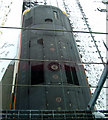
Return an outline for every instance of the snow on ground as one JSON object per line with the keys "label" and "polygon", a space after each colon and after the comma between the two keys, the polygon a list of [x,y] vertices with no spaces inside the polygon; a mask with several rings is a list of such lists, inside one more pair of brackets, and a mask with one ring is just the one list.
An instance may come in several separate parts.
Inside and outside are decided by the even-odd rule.
{"label": "snow on ground", "polygon": [[[80,4],[83,6],[83,10],[85,14],[88,19],[88,21],[87,19],[89,25],[90,25],[92,31],[102,32],[106,32],[106,12],[102,12],[98,10],[98,8],[102,9],[106,9],[106,5],[104,4],[102,4],[101,0],[95,1],[97,0],[92,0],[88,1],[90,0],[84,1],[85,0],[80,0]],[[87,51],[85,50],[86,54],[85,52],[86,58],[82,59],[82,61],[83,59],[86,63],[89,59],[91,63],[92,62],[100,62],[100,63],[102,62],[95,46],[91,37],[89,37],[89,39],[85,39],[87,38],[83,37],[83,42],[87,41],[85,45],[85,49],[88,45],[87,49],[88,49]],[[96,86],[102,72],[104,66],[102,65],[91,65],[87,66],[86,64],[85,68],[87,69],[86,71],[87,77],[88,75],[89,84],[93,86]],[[99,51],[101,51],[101,54],[103,58],[103,61],[106,62],[106,50],[103,44],[103,41],[106,42],[106,35],[93,34],[94,38],[94,40],[95,40],[98,47]],[[97,101],[97,105],[96,105],[98,109],[104,109],[106,105],[106,97],[105,92],[106,94],[106,89],[103,89],[101,92],[101,93],[98,100]],[[94,89],[91,89],[93,94]],[[88,69],[91,69],[89,72]]]}
{"label": "snow on ground", "polygon": [[[85,31],[89,31],[87,25],[88,24],[91,29],[91,31],[96,32],[106,32],[106,14],[105,9],[106,11],[106,5],[102,3],[102,0],[70,0],[46,0],[48,5],[51,5],[59,7],[59,8],[67,13],[73,28],[73,30]],[[98,62],[102,63],[102,62],[98,53],[95,45],[93,39],[94,37],[94,39],[98,47],[98,48],[101,52],[104,62],[106,62],[106,51],[102,41],[106,42],[106,36],[104,35],[95,34],[94,33],[92,38],[90,34],[86,33],[87,34],[81,33],[74,33],[74,36],[77,43],[78,49],[80,53],[82,60],[82,62]],[[11,0],[0,0],[0,11],[2,11],[2,14],[0,14],[0,26],[6,26],[21,27],[21,17],[22,5],[21,7],[22,2]],[[0,29],[0,53],[0,57],[13,58],[16,56],[17,45],[19,40],[20,32],[20,30],[4,29]],[[88,80],[90,85],[92,86],[96,86],[100,77],[101,74],[104,67],[102,64],[84,64],[85,69]],[[105,99],[106,99],[105,93],[105,89],[103,89],[97,101],[97,105],[96,105],[98,109],[105,109],[106,107]],[[4,71],[5,73],[6,68],[10,62],[11,61],[1,61],[0,59],[0,79],[2,78]],[[95,88],[91,88],[91,92],[93,93]],[[87,24],[85,22],[84,16],[85,17],[86,17]],[[79,2],[82,7],[82,10],[79,6]],[[38,2],[42,2],[45,0],[41,0]],[[44,3],[39,3],[42,4]],[[83,11],[83,16],[82,14]]]}

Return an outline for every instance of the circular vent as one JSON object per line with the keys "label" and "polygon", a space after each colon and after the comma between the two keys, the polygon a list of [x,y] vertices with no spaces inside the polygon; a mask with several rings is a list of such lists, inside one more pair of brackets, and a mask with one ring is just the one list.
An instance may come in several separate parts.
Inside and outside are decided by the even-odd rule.
{"label": "circular vent", "polygon": [[57,71],[61,68],[60,67],[59,63],[53,62],[54,63],[50,63],[48,66],[49,70],[53,71]]}

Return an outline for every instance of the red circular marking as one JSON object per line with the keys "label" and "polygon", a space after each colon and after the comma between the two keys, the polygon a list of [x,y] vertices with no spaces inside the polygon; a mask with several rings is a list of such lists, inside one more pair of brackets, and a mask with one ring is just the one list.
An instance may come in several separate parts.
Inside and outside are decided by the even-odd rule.
{"label": "red circular marking", "polygon": [[53,62],[49,64],[48,67],[51,71],[58,71],[60,67],[59,64],[60,63],[54,62]]}
{"label": "red circular marking", "polygon": [[62,101],[61,97],[57,97],[56,100],[56,102],[60,103]]}
{"label": "red circular marking", "polygon": [[56,75],[53,75],[53,77],[54,79],[58,79],[58,75],[54,74]]}
{"label": "red circular marking", "polygon": [[60,69],[59,68],[59,66],[55,65],[51,65],[51,69],[56,70]]}
{"label": "red circular marking", "polygon": [[51,51],[55,51],[55,48],[50,48]]}

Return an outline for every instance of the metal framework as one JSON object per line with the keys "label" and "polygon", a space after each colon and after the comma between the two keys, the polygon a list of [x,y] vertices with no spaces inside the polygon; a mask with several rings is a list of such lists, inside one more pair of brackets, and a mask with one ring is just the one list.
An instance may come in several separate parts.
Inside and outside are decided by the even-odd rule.
{"label": "metal framework", "polygon": [[[4,110],[0,111],[0,118],[7,120],[24,120],[22,119],[26,120],[24,119],[29,120],[98,120],[100,119],[99,118],[95,118],[93,114],[92,115],[92,111],[80,110],[79,112],[78,110],[74,111],[65,111],[61,110],[63,111],[49,110]],[[99,111],[97,112],[101,112],[105,114],[105,116],[104,120],[107,119],[108,119],[108,111]],[[100,120],[103,120],[102,119],[101,117]]]}

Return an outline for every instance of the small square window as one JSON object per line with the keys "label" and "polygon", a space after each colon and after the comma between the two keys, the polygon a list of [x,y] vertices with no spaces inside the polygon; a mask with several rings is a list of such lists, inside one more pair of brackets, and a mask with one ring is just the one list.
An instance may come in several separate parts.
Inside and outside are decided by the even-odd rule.
{"label": "small square window", "polygon": [[53,11],[54,15],[54,17],[57,21],[58,17],[58,13],[55,11]]}

